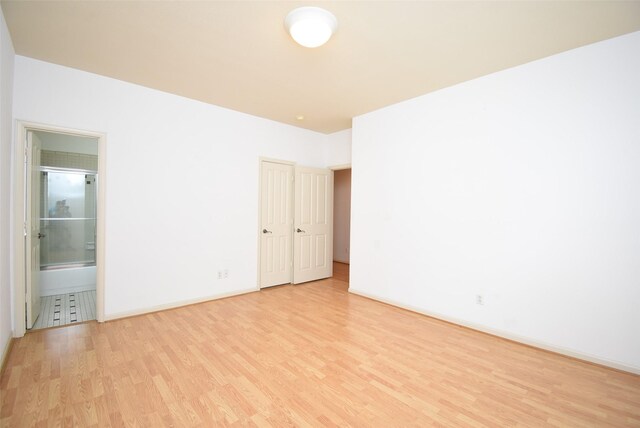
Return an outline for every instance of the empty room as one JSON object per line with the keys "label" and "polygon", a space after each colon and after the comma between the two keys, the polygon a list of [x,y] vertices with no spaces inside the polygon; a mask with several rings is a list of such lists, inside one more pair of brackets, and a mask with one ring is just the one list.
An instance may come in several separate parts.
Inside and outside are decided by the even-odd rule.
{"label": "empty room", "polygon": [[0,1],[0,427],[211,427],[215,426],[492,427],[623,427],[640,425],[640,1]]}

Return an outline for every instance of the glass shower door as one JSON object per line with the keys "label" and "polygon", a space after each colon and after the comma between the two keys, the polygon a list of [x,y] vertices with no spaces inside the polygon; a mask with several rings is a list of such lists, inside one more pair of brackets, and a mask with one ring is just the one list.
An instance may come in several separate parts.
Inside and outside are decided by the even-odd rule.
{"label": "glass shower door", "polygon": [[96,258],[95,249],[96,223],[96,172],[44,168],[41,175],[42,193],[40,226],[45,236],[41,241],[41,269],[48,269],[95,265]]}

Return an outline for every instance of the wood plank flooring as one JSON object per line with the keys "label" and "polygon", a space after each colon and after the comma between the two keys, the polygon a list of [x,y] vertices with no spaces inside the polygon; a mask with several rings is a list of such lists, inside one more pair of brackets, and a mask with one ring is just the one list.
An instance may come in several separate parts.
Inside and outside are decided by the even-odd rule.
{"label": "wood plank flooring", "polygon": [[96,293],[94,289],[90,291],[77,292],[58,295],[41,297],[41,306],[40,313],[34,324],[33,329],[38,329],[83,322],[96,319],[95,308]]}
{"label": "wood plank flooring", "polygon": [[346,282],[349,283],[349,265],[341,262],[337,262],[333,261],[333,275],[332,279]]}
{"label": "wood plank flooring", "polygon": [[397,427],[401,426],[486,427],[528,426],[607,427],[640,426],[640,377],[567,358],[452,325],[347,293],[346,281],[333,279],[293,286],[280,286],[241,296],[101,324],[89,323],[32,332],[15,342],[0,382],[0,427],[61,426],[91,427],[96,426],[190,427],[237,426],[355,426]]}

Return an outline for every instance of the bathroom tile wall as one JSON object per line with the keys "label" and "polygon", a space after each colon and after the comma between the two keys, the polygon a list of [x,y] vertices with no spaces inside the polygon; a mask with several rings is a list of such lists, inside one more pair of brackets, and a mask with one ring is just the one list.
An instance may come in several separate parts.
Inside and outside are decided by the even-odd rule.
{"label": "bathroom tile wall", "polygon": [[82,169],[96,171],[98,167],[98,157],[94,155],[54,151],[42,150],[41,155],[41,165],[44,166],[66,168]]}

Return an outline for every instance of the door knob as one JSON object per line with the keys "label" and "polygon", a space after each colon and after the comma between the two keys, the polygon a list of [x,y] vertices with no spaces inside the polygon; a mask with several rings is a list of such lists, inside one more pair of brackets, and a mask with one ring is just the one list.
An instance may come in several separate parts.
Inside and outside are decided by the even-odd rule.
{"label": "door knob", "polygon": [[272,231],[270,231],[265,228],[265,229],[262,230],[262,232],[263,234],[272,233]]}
{"label": "door knob", "polygon": [[306,233],[305,231],[300,229],[301,228],[297,228],[296,232],[299,233]]}
{"label": "door knob", "polygon": [[39,238],[37,239],[41,239],[47,236],[45,235],[47,234],[44,234],[39,232],[37,236]]}

